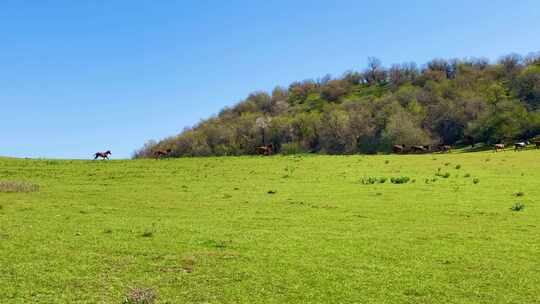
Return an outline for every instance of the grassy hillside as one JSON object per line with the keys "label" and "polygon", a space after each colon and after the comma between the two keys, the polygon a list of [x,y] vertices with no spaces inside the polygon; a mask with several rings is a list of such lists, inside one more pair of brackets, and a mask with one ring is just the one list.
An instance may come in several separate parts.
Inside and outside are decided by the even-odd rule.
{"label": "grassy hillside", "polygon": [[326,154],[372,154],[383,151],[389,152],[394,144],[415,145],[467,145],[479,142],[493,144],[520,141],[540,136],[540,53],[533,53],[525,57],[514,54],[502,57],[494,64],[485,59],[455,59],[451,60],[435,59],[418,68],[415,63],[395,64],[386,69],[377,58],[369,58],[369,68],[361,72],[350,71],[337,78],[328,76],[315,80],[306,80],[290,84],[287,88],[277,87],[271,92],[255,92],[236,104],[221,110],[218,115],[206,119],[177,135],[158,141],[150,141],[134,154],[135,159],[153,157],[156,150],[170,150],[170,156],[215,156],[256,154],[258,146],[272,144],[275,150],[284,154],[297,154],[311,152]]}
{"label": "grassy hillside", "polygon": [[[0,303],[122,303],[130,290],[150,288],[160,303],[540,303],[540,209],[538,205],[540,170],[540,150],[521,152],[489,152],[434,155],[249,157],[119,161],[68,161],[0,159],[0,228]],[[408,184],[392,184],[391,177],[410,177]],[[388,178],[385,183],[369,184],[369,177]],[[40,187],[14,187],[12,182],[23,182]],[[7,190],[30,192],[3,193]],[[514,208],[518,202],[524,209]]]}

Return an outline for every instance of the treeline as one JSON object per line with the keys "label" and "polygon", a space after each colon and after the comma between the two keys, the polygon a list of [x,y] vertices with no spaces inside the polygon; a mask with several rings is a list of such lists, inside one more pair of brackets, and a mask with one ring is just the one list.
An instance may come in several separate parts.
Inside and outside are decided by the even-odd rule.
{"label": "treeline", "polygon": [[473,142],[496,143],[530,138],[540,134],[540,53],[534,53],[523,57],[515,54],[503,56],[494,64],[485,59],[434,59],[420,68],[414,63],[396,64],[386,69],[377,58],[369,58],[369,66],[363,71],[350,71],[338,78],[328,76],[315,80],[308,80],[292,83],[288,88],[276,87],[271,93],[263,92],[252,93],[244,100],[233,106],[224,109],[216,116],[203,121],[191,128],[187,128],[179,135],[161,140],[148,142],[134,154],[135,158],[152,157],[154,151],[161,149],[172,149],[171,156],[215,156],[255,154],[257,147],[266,144],[273,144],[277,151],[287,154],[313,152],[333,154],[372,153],[390,151],[392,144],[418,145],[439,144],[453,145],[468,144]]}

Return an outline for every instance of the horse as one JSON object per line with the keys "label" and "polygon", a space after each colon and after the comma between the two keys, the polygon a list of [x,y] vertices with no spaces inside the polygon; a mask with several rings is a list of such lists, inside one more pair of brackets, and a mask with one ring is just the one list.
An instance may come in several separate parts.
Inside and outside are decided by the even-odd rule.
{"label": "horse", "polygon": [[539,141],[535,141],[534,143],[536,147],[536,149],[540,149],[540,139]]}
{"label": "horse", "polygon": [[529,144],[528,140],[523,142],[519,142],[514,144],[515,148],[514,151],[516,151],[516,152],[526,148]]}
{"label": "horse", "polygon": [[403,145],[395,145],[392,147],[392,151],[397,154],[400,154],[405,152],[405,147],[407,146]]}
{"label": "horse", "polygon": [[166,149],[168,150],[158,150],[154,152],[154,156],[157,158],[166,157],[173,151],[170,149]]}
{"label": "horse", "polygon": [[96,152],[94,155],[94,160],[95,160],[99,158],[105,159],[109,159],[109,157],[108,156],[112,154],[110,150],[108,150],[104,152]]}
{"label": "horse", "polygon": [[447,153],[451,152],[452,148],[450,145],[439,145],[438,147],[439,151],[443,153]]}
{"label": "horse", "polygon": [[269,156],[273,154],[274,153],[274,149],[272,144],[267,145],[261,146],[256,148],[257,153],[260,155]]}
{"label": "horse", "polygon": [[495,144],[494,147],[494,152],[498,152],[499,150],[504,151],[505,147],[505,145],[503,144]]}
{"label": "horse", "polygon": [[411,149],[412,152],[418,152],[416,153],[426,152],[427,150],[425,146],[421,145],[414,145],[416,146],[412,146]]}

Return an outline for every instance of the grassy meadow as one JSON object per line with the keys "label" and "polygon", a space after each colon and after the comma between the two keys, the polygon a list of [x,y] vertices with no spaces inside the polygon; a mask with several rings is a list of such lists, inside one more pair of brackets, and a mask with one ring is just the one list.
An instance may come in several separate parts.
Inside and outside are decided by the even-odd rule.
{"label": "grassy meadow", "polygon": [[417,155],[240,157],[105,161],[33,160],[0,158],[0,235],[0,303],[131,303],[138,292],[160,303],[540,303],[540,150],[521,152],[490,152]]}

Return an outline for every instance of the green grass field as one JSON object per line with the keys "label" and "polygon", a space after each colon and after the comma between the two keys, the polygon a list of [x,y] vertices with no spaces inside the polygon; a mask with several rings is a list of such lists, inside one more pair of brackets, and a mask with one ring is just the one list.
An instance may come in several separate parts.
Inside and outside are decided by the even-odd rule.
{"label": "green grass field", "polygon": [[[157,295],[157,303],[540,303],[540,150],[521,152],[490,152],[397,156],[320,156],[204,158],[165,160],[91,161],[28,160],[0,158],[0,181],[30,183],[40,186],[38,191],[8,193],[0,189],[0,303],[123,303],[131,289],[148,288]],[[390,177],[410,177],[408,184],[392,184]],[[369,177],[389,179],[384,183],[368,184]]]}

